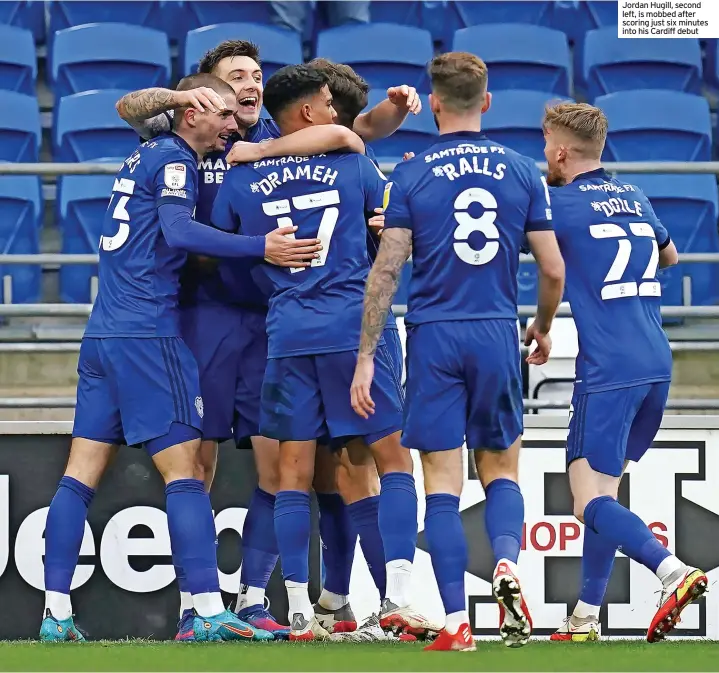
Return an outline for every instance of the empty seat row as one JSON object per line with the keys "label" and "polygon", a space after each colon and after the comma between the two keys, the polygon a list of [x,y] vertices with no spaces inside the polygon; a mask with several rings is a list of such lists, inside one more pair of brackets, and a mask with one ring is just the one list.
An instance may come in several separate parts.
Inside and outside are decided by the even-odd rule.
{"label": "empty seat row", "polygon": [[[49,76],[57,97],[97,88],[133,88],[168,85],[171,74],[170,49],[166,34],[149,28],[121,23],[93,23],[59,30],[49,55]],[[699,40],[687,39],[618,39],[614,26],[592,31],[587,35],[582,67],[574,72],[574,83],[592,99],[602,94],[641,88],[661,88],[700,94],[703,72]],[[519,23],[476,25],[455,32],[452,49],[477,53],[490,66],[492,90],[519,88],[569,95],[572,85],[569,45],[565,33],[545,27]],[[380,88],[401,82],[416,86],[420,91],[429,92],[426,64],[434,55],[430,32],[414,27],[385,23],[345,26],[321,32],[317,41],[317,53],[329,59],[350,64],[373,86]],[[287,30],[253,23],[225,23],[203,27],[189,32],[181,53],[181,70],[186,74],[195,71],[202,55],[224,40],[242,37],[260,45],[266,78],[281,66],[302,61],[302,45],[299,36]],[[5,48],[0,55],[0,87],[32,94],[37,71],[34,45],[30,32],[0,24],[0,38]],[[710,79],[719,85],[719,75],[714,71]]]}

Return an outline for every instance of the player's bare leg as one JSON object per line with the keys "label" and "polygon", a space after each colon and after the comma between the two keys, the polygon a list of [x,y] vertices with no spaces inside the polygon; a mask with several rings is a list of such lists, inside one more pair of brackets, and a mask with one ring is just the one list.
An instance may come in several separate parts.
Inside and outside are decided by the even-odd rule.
{"label": "player's bare leg", "polygon": [[117,453],[117,445],[76,437],[72,441],[68,463],[55,496],[49,508],[46,525],[45,588],[46,586],[44,615],[39,638],[44,641],[85,641],[84,634],[74,625],[70,595],[70,585],[80,552],[88,508],[97,487],[106,469]]}
{"label": "player's bare leg", "polygon": [[317,447],[313,485],[318,502],[320,517],[320,532],[325,570],[325,582],[320,596],[314,607],[315,614],[319,622],[330,634],[352,632],[357,629],[357,622],[349,602],[349,583],[357,537],[351,523],[345,502],[338,492],[337,477],[340,461],[338,452],[332,450],[327,446],[321,444]]}
{"label": "player's bare leg", "polygon": [[476,647],[471,632],[466,604],[464,577],[468,561],[466,540],[459,513],[459,501],[463,485],[463,448],[432,452],[425,451],[421,452],[427,506],[425,518],[425,531],[434,570],[445,610],[445,626],[435,641],[424,649],[431,651],[475,651]]}
{"label": "player's bare leg", "polygon": [[621,548],[626,555],[653,571],[662,583],[662,591],[658,609],[648,629],[647,640],[652,643],[661,640],[679,623],[682,610],[707,592],[708,580],[703,571],[687,565],[663,548],[646,526],[637,516],[616,502],[616,495],[620,478],[598,472],[592,468],[586,458],[578,458],[569,465],[569,476],[574,502],[574,513],[576,518],[592,528],[600,535]]}
{"label": "player's bare leg", "polygon": [[500,634],[508,647],[521,647],[527,643],[532,631],[532,620],[518,580],[516,563],[519,553],[522,526],[524,518],[524,503],[518,484],[518,463],[522,437],[518,437],[509,448],[503,451],[475,450],[474,457],[478,475],[487,496],[487,507],[485,513],[488,533],[495,557],[496,564],[493,581],[493,593],[499,605],[500,619]]}
{"label": "player's bare leg", "polygon": [[[441,630],[441,626],[430,621],[411,606],[410,601],[411,574],[416,546],[416,494],[413,473],[413,463],[409,450],[401,446],[400,439],[401,432],[397,431],[374,442],[369,447],[381,479],[379,521],[384,546],[387,574],[386,595],[380,611],[380,623],[383,628],[422,637],[435,634]],[[363,449],[364,441],[354,440],[347,445],[351,461],[355,451]]]}
{"label": "player's bare leg", "polygon": [[290,640],[306,641],[327,639],[329,635],[316,618],[308,593],[310,521],[309,494],[313,482],[316,444],[316,440],[279,442],[279,470],[280,480],[275,507],[275,528],[289,604]]}

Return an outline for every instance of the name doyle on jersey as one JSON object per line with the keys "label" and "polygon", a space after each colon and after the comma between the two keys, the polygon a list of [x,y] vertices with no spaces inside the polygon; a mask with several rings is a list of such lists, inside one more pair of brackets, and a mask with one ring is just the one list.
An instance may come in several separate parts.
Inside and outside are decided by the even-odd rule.
{"label": "name doyle on jersey", "polygon": [[[333,185],[338,176],[338,171],[322,165],[316,165],[312,167],[308,165],[293,167],[285,166],[281,172],[272,172],[262,179],[250,184],[251,191],[258,194],[261,190],[264,195],[269,195],[278,187],[285,183],[297,180],[310,180],[326,184]],[[284,157],[280,160],[284,163],[306,162],[308,157]],[[278,162],[278,160],[266,160],[253,164],[256,168],[273,164],[269,162]]]}
{"label": "name doyle on jersey", "polygon": [[613,197],[606,201],[595,201],[591,202],[591,206],[594,211],[598,212],[602,211],[606,217],[610,217],[616,214],[624,214],[642,216],[643,212],[641,202],[635,201],[630,204],[627,200]]}

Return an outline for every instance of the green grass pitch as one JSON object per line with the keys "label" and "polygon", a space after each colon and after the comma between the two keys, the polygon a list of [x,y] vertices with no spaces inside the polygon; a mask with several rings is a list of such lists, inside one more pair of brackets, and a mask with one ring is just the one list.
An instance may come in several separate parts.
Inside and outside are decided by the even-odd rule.
{"label": "green grass pitch", "polygon": [[75,644],[43,644],[32,642],[0,642],[0,671],[301,671],[364,672],[375,671],[410,672],[499,671],[506,673],[517,671],[577,671],[581,672],[608,671],[719,671],[719,643],[702,641],[651,644],[635,641],[620,641],[585,644],[534,642],[521,649],[510,650],[498,642],[481,642],[476,653],[443,653],[423,652],[420,644],[392,643],[354,645],[330,644],[222,643],[193,644],[130,641]]}

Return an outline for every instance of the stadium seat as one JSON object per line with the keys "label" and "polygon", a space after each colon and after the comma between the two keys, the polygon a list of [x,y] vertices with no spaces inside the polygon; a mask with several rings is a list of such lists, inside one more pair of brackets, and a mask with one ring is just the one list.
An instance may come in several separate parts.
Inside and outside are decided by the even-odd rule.
{"label": "stadium seat", "polygon": [[569,96],[570,54],[567,39],[564,33],[544,27],[525,24],[508,23],[473,26],[456,31],[452,47],[453,51],[464,51],[475,53],[483,59],[490,71],[490,90],[522,89],[548,92],[561,96]]}
{"label": "stadium seat", "polygon": [[[648,196],[654,210],[667,229],[679,252],[704,252],[719,253],[719,234],[717,228],[717,221],[719,217],[719,199],[716,180],[714,175],[672,175],[638,174],[620,176],[623,181],[636,185]],[[715,264],[692,264],[679,265],[676,282],[681,283],[681,276],[688,276],[692,279],[691,292],[691,303],[695,305],[707,305],[719,303],[719,267]]]}
{"label": "stadium seat", "polygon": [[547,93],[519,90],[506,90],[493,93],[491,108],[482,117],[482,128],[490,139],[507,146],[538,161],[544,161],[544,139],[541,125],[546,104],[553,100],[558,100]]}
{"label": "stadium seat", "polygon": [[362,25],[344,26],[323,31],[318,35],[317,54],[334,61],[350,65],[375,88],[385,88],[401,84],[413,85],[422,93],[429,93],[429,82],[426,72],[426,64],[433,56],[433,44],[430,32],[418,28],[388,24],[368,24]]}
{"label": "stadium seat", "polygon": [[[35,176],[17,176],[1,175],[0,180],[0,254],[35,254],[39,252],[39,231],[41,220],[42,201],[40,179]],[[0,301],[8,303],[34,303],[39,301],[41,286],[41,268],[37,265],[7,265],[0,268]],[[11,277],[11,296],[5,296],[4,277]]]}
{"label": "stadium seat", "polygon": [[0,3],[0,24],[10,25],[26,29],[31,31],[36,42],[42,42],[45,37],[45,3],[40,0],[30,1],[25,0],[15,1],[8,0]]}
{"label": "stadium seat", "polygon": [[[404,153],[409,152],[420,153],[438,140],[437,129],[430,110],[427,97],[422,96],[422,110],[419,115],[408,115],[401,127],[390,137],[370,143],[379,161],[395,162],[401,160]],[[367,111],[386,98],[386,92],[381,89],[374,89],[369,92]]]}
{"label": "stadium seat", "polygon": [[[536,306],[538,301],[538,280],[536,263],[520,263],[517,275],[518,292],[517,301],[519,306]],[[523,322],[527,318],[521,318]]]}
{"label": "stadium seat", "polygon": [[617,27],[609,27],[588,32],[586,37],[584,59],[584,78],[587,83],[587,94],[592,100],[599,96],[616,92],[640,89],[665,89],[701,94],[702,69],[700,42],[694,39],[631,39],[617,38]]}
{"label": "stadium seat", "polygon": [[57,31],[81,25],[93,23],[123,23],[164,30],[163,25],[172,22],[167,20],[167,13],[162,11],[164,3],[147,0],[116,0],[88,1],[84,0],[60,1],[48,2],[49,26],[49,45],[51,46]]}
{"label": "stadium seat", "polygon": [[654,90],[638,90],[621,92],[598,97],[594,103],[606,113],[609,126],[609,133],[603,157],[604,161],[709,161],[711,156],[711,127],[709,105],[704,97],[679,92]]}
{"label": "stadium seat", "polygon": [[387,0],[380,2],[371,2],[370,7],[370,18],[372,23],[387,23],[398,24],[406,26],[423,27],[430,29],[429,26],[423,26],[423,2],[416,0],[396,1],[398,0]]}
{"label": "stadium seat", "polygon": [[0,24],[0,44],[4,45],[0,53],[0,90],[8,90],[35,96],[35,83],[37,72],[36,53],[32,33],[27,30],[6,25]]}
{"label": "stadium seat", "polygon": [[121,89],[130,90],[155,86],[168,86],[171,72],[169,43],[166,34],[145,27],[114,23],[93,23],[61,30],[55,36],[51,69],[54,93],[58,97],[95,89]]}
{"label": "stadium seat", "polygon": [[23,162],[37,162],[41,138],[41,129],[40,116],[37,99],[33,96],[7,91],[0,91],[0,161]]}
{"label": "stadium seat", "polygon": [[263,73],[265,81],[278,69],[286,65],[303,62],[301,38],[293,32],[270,26],[246,23],[227,23],[207,26],[190,31],[186,37],[183,73],[188,74],[196,71],[199,60],[207,51],[217,46],[220,42],[231,39],[236,39],[240,36],[255,43],[260,49]]}
{"label": "stadium seat", "polygon": [[442,17],[446,32],[445,42],[448,46],[452,41],[451,37],[455,31],[471,26],[501,23],[519,23],[537,26],[551,26],[553,2],[546,0],[522,0],[510,2],[499,0],[464,1],[450,0],[446,4]]}
{"label": "stadium seat", "polygon": [[53,143],[53,158],[60,162],[93,161],[111,158],[119,158],[123,160],[132,153],[138,144],[138,134],[120,118],[115,109],[115,103],[127,92],[123,90],[110,90],[84,92],[61,98],[57,107]]}
{"label": "stadium seat", "polygon": [[[63,176],[59,182],[59,226],[62,236],[62,252],[68,254],[93,254],[97,252],[105,213],[114,182],[114,177],[109,175],[96,175],[94,176]],[[87,303],[91,301],[92,278],[97,276],[97,267],[86,265],[63,265],[60,270],[60,296],[62,301],[72,303]]]}
{"label": "stadium seat", "polygon": [[[234,1],[186,1],[184,10],[187,15],[188,25],[190,29],[217,24],[228,23],[248,23],[269,24],[271,16],[269,2],[255,1],[240,2]],[[236,35],[234,39],[244,39],[242,35]]]}

